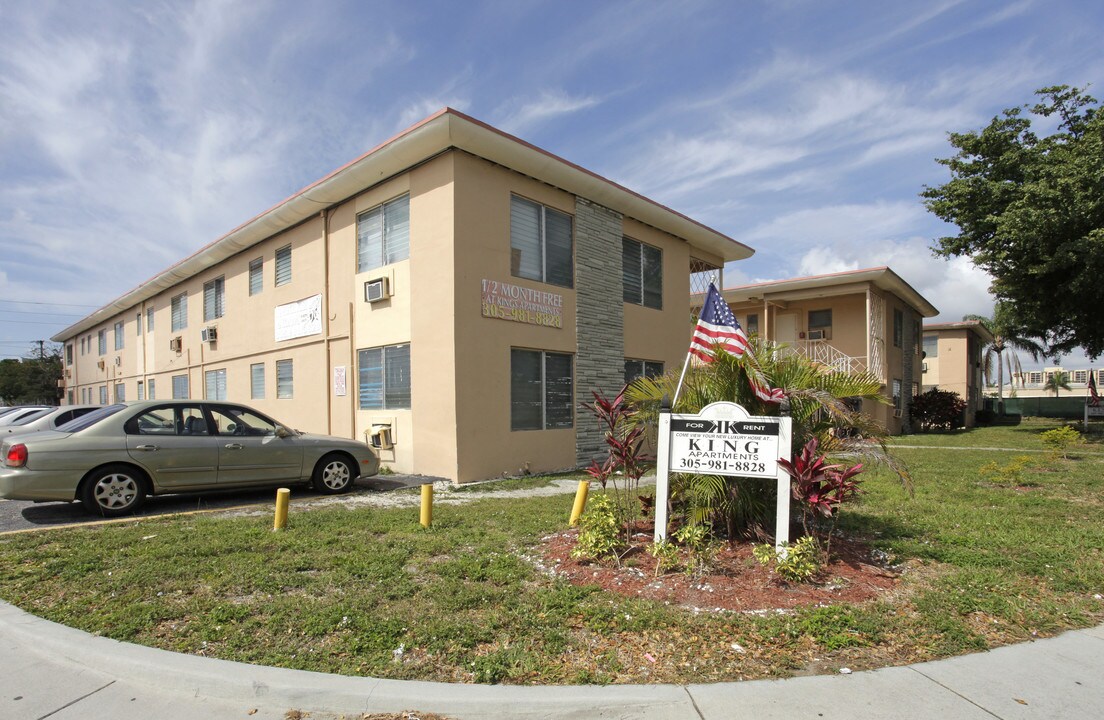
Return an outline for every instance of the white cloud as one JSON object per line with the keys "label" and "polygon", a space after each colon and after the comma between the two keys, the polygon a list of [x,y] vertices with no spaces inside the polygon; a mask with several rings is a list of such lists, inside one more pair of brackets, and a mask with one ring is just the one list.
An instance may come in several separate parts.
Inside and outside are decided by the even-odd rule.
{"label": "white cloud", "polygon": [[517,99],[507,103],[496,113],[502,117],[495,123],[499,128],[509,133],[520,134],[551,118],[595,107],[603,101],[599,96],[572,96],[561,90],[543,90],[536,99]]}

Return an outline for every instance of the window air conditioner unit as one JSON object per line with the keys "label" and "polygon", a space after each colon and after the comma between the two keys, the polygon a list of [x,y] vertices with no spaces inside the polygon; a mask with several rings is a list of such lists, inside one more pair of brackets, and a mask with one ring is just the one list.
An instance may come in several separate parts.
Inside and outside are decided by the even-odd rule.
{"label": "window air conditioner unit", "polygon": [[103,359],[97,361],[97,367],[102,370],[105,369],[105,363]]}
{"label": "window air conditioner unit", "polygon": [[808,333],[808,340],[822,340],[826,339],[824,330],[810,330]]}
{"label": "window air conditioner unit", "polygon": [[201,342],[215,342],[218,338],[216,325],[201,329]]}
{"label": "window air conditioner unit", "polygon": [[65,376],[66,378],[70,378],[71,376],[71,369],[68,369],[68,367],[65,371]]}
{"label": "window air conditioner unit", "polygon": [[182,349],[182,338],[178,336],[171,339],[170,342],[170,350],[180,353]]}
{"label": "window air conditioner unit", "polygon": [[922,364],[922,372],[927,372],[928,370],[928,363],[924,362]]}
{"label": "window air conditioner unit", "polygon": [[900,409],[894,409],[893,414],[894,418],[901,418],[902,416],[902,410]]}
{"label": "window air conditioner unit", "polygon": [[390,297],[388,279],[385,277],[367,281],[364,283],[364,291],[365,301],[371,303],[383,300]]}
{"label": "window air conditioner unit", "polygon": [[121,356],[116,356],[114,359],[114,364],[117,366],[121,366]]}
{"label": "window air conditioner unit", "polygon": [[372,448],[377,450],[390,449],[394,448],[392,437],[391,424],[376,424],[372,426],[369,436],[369,443]]}

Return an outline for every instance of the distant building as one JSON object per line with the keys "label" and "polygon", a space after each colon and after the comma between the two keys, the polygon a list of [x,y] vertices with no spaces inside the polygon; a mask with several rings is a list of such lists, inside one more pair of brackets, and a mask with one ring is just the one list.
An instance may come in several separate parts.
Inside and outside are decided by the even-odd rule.
{"label": "distant building", "polygon": [[882,384],[882,392],[892,403],[888,406],[878,404],[862,408],[893,434],[910,431],[908,410],[910,398],[919,392],[922,377],[920,353],[922,318],[938,315],[938,310],[905,281],[887,266],[867,269],[753,284],[724,289],[721,293],[746,330],[774,342],[782,343],[824,365],[841,370],[869,370]]}
{"label": "distant building", "polygon": [[[1091,373],[1095,373],[1098,393],[1104,392],[1104,369],[1081,368],[1077,369],[1069,369],[1058,366],[1053,366],[1037,370],[1026,371],[1021,374],[1017,373],[1012,379],[1012,389],[1017,397],[1054,397],[1054,392],[1043,388],[1049,377],[1060,372],[1066,373],[1070,390],[1059,390],[1059,397],[1089,397],[1088,380]],[[995,385],[991,388],[995,392]]]}
{"label": "distant building", "polygon": [[993,336],[981,322],[974,320],[957,322],[926,324],[923,329],[923,387],[925,391],[934,388],[954,392],[968,403],[964,423],[967,428],[976,425],[976,411],[984,408],[983,385],[983,358],[984,348],[993,341]]}

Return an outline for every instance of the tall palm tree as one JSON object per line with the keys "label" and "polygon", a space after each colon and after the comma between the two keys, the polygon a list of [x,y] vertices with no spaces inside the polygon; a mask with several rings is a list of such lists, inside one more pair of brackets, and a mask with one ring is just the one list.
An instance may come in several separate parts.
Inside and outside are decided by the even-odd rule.
{"label": "tall palm tree", "polygon": [[1064,371],[1057,371],[1048,376],[1044,385],[1044,391],[1054,391],[1055,397],[1059,397],[1059,389],[1071,390],[1068,374]]}
{"label": "tall palm tree", "polygon": [[1023,368],[1018,352],[1024,352],[1036,361],[1045,356],[1044,346],[1038,340],[1020,335],[1009,320],[1007,308],[1001,303],[997,303],[992,318],[980,315],[965,315],[962,320],[972,320],[980,322],[993,336],[993,340],[985,347],[983,359],[983,371],[986,383],[991,385],[994,367],[995,367],[998,392],[998,414],[1004,415],[1003,388],[1003,377],[1006,368],[1012,382],[1018,376],[1023,384]]}

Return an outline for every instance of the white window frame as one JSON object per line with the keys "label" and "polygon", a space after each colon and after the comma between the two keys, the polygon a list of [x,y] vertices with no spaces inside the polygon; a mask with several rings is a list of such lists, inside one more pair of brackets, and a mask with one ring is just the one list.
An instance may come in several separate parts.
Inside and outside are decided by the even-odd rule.
{"label": "white window frame", "polygon": [[251,296],[257,295],[263,292],[263,257],[250,261],[248,272],[249,294]]}
{"label": "white window frame", "polygon": [[187,292],[174,296],[171,300],[171,331],[175,332],[183,330],[188,327],[187,309]]}
{"label": "white window frame", "polygon": [[212,401],[223,401],[227,400],[227,376],[225,367],[220,369],[208,370],[204,373],[205,387],[205,400]]}
{"label": "white window frame", "polygon": [[225,285],[224,276],[220,276],[205,283],[203,287],[203,314],[204,322],[212,321],[220,318],[224,316],[225,293]]}
{"label": "white window frame", "polygon": [[[410,344],[393,345],[359,349],[357,354],[358,406],[361,410],[411,409]],[[365,393],[373,376],[378,377],[378,398],[366,397]]]}
{"label": "white window frame", "polygon": [[277,399],[293,399],[294,395],[294,365],[292,359],[275,360],[276,372],[276,395]]}
{"label": "white window frame", "polygon": [[[409,259],[410,245],[410,214],[409,193],[399,197],[357,215],[357,273],[376,269]],[[369,234],[379,232],[378,249],[370,246],[376,240]]]}
{"label": "white window frame", "polygon": [[254,400],[261,400],[265,399],[266,380],[265,373],[265,363],[255,363],[250,365],[250,397]]}
{"label": "white window frame", "polygon": [[275,281],[274,283],[276,287],[288,284],[292,281],[292,245],[289,244],[276,250],[274,266],[275,270],[274,275]]}
{"label": "white window frame", "polygon": [[[574,288],[574,219],[571,215],[528,199],[512,194],[510,215],[511,255],[511,276],[523,278],[569,288]],[[558,222],[565,221],[568,227],[567,258],[567,277],[565,282],[563,278],[551,277],[555,273],[550,272],[548,230],[550,216]],[[540,267],[538,272],[523,271],[522,265],[528,245],[535,244]],[[515,220],[515,216],[536,210],[535,229],[536,237],[529,237],[524,229]],[[562,257],[556,259],[558,263],[564,261]]]}

